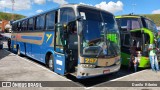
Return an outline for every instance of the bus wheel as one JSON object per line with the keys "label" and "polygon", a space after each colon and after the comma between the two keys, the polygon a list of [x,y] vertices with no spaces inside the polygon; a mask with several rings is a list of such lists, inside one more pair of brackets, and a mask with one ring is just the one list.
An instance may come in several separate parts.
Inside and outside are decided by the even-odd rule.
{"label": "bus wheel", "polygon": [[50,56],[49,54],[48,66],[50,70],[54,71],[54,61],[53,54],[51,54]]}
{"label": "bus wheel", "polygon": [[20,52],[20,48],[18,46],[17,51],[17,55],[20,56],[21,55]]}

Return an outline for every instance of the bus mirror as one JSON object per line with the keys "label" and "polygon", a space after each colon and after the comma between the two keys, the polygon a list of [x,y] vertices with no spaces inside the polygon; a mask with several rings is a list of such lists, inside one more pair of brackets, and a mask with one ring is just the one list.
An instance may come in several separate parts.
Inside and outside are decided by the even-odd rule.
{"label": "bus mirror", "polygon": [[81,21],[83,20],[83,16],[77,16],[76,20]]}
{"label": "bus mirror", "polygon": [[81,35],[82,34],[83,26],[83,22],[81,21],[79,21],[78,28],[78,35]]}

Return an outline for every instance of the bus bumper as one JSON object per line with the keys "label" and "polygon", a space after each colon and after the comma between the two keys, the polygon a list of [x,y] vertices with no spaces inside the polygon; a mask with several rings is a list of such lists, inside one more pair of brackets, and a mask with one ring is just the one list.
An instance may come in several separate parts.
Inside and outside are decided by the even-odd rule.
{"label": "bus bumper", "polygon": [[117,65],[107,67],[99,68],[85,68],[80,65],[78,65],[77,76],[78,79],[82,79],[87,78],[99,76],[112,73],[117,72],[120,68],[121,65],[119,64],[115,64]]}

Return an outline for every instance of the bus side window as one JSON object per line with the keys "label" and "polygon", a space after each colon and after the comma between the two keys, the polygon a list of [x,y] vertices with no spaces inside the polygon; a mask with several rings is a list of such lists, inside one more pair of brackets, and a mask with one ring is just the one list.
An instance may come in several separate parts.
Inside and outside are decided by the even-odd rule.
{"label": "bus side window", "polygon": [[75,19],[75,15],[73,9],[69,8],[62,8],[61,11],[60,18],[60,22],[63,24],[67,24],[69,22],[74,20]]}
{"label": "bus side window", "polygon": [[21,31],[21,23],[23,22],[18,22],[18,24],[17,31]]}
{"label": "bus side window", "polygon": [[28,30],[32,31],[33,29],[33,18],[30,18],[28,21]]}
{"label": "bus side window", "polygon": [[45,30],[54,30],[55,18],[55,12],[51,12],[47,14],[46,17],[46,26]]}
{"label": "bus side window", "polygon": [[26,31],[27,29],[27,20],[23,20],[25,21],[22,21],[22,30],[20,31]]}
{"label": "bus side window", "polygon": [[123,36],[124,40],[123,38],[124,42],[123,40],[123,46],[130,47],[130,35],[128,34],[124,34],[124,38]]}
{"label": "bus side window", "polygon": [[13,31],[17,31],[17,22],[13,24],[12,32]]}
{"label": "bus side window", "polygon": [[41,31],[44,29],[45,21],[45,15],[42,15],[35,18],[37,19],[35,20],[36,22],[35,26],[36,24],[35,28],[36,30]]}

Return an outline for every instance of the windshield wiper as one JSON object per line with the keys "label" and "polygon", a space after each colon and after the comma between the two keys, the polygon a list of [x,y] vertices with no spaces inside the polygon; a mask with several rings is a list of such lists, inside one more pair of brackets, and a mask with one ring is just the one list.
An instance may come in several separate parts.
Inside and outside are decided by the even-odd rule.
{"label": "windshield wiper", "polygon": [[106,40],[106,32],[105,23],[103,26],[104,38],[103,36],[104,42],[103,42],[99,44],[100,50],[99,48],[98,53],[96,57],[99,57],[100,53],[101,55],[101,53],[103,49],[103,54],[106,55],[107,55],[107,51],[106,47],[107,49]]}
{"label": "windshield wiper", "polygon": [[99,57],[100,54],[103,50],[103,54],[106,55],[107,55],[107,50],[106,49],[107,47],[106,42],[103,42],[99,44],[99,46],[100,48],[96,57]]}

